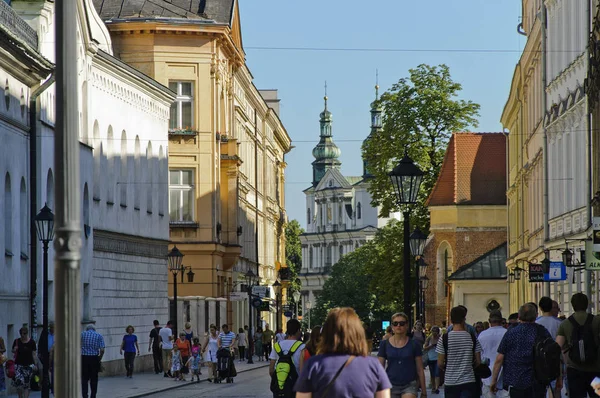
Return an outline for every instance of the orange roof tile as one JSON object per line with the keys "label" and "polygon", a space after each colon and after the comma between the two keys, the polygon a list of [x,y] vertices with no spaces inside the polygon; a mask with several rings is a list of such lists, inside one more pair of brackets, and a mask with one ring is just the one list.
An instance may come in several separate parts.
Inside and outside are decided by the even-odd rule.
{"label": "orange roof tile", "polygon": [[462,205],[501,205],[506,204],[506,133],[474,133],[460,132],[453,133],[448,145],[443,163],[436,183],[427,201],[425,206]]}

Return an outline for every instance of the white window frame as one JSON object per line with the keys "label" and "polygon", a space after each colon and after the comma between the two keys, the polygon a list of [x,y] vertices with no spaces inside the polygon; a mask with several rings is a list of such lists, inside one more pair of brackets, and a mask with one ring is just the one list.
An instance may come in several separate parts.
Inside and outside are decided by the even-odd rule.
{"label": "white window frame", "polygon": [[[177,210],[178,214],[178,220],[169,219],[170,223],[195,223],[195,207],[194,205],[195,197],[194,193],[195,187],[193,183],[195,177],[193,169],[169,169],[169,213],[168,213],[171,218],[171,212],[172,208],[171,201],[171,192],[175,190],[179,191],[181,207]],[[188,171],[192,173],[191,179],[192,183],[190,184],[175,184],[171,183],[171,172],[179,172],[180,181],[183,181],[182,174],[184,172],[188,172]],[[191,208],[190,210],[191,216],[191,220],[183,220],[183,210],[184,196],[190,191],[192,191],[192,196],[194,199],[190,204]]]}
{"label": "white window frame", "polygon": [[[169,86],[173,83],[177,84],[177,96],[175,100],[175,103],[177,107],[177,119],[175,128],[171,128],[171,116],[170,114],[169,124],[170,130],[174,130],[193,129],[194,125],[194,81],[170,81]],[[191,103],[191,119],[189,125],[184,125],[182,118],[182,103]],[[182,85],[187,83],[191,84],[191,95],[182,95]]]}

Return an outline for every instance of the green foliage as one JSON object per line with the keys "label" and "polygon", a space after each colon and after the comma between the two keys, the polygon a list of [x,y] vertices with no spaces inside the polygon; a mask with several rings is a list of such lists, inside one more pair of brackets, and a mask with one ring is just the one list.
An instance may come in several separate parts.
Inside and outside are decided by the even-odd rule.
{"label": "green foliage", "polygon": [[297,220],[292,220],[287,223],[285,230],[286,244],[285,242],[286,263],[291,271],[291,276],[290,289],[295,291],[300,289],[298,274],[301,268],[302,260],[302,252],[300,239],[299,237],[304,231],[300,224]]}
{"label": "green foliage", "polygon": [[398,210],[396,199],[387,174],[400,160],[406,151],[425,173],[419,197],[418,206],[414,206],[412,218],[422,229],[428,225],[428,214],[423,205],[437,179],[443,160],[447,144],[452,132],[465,130],[470,126],[476,127],[479,105],[470,101],[461,100],[457,97],[463,87],[452,80],[449,69],[446,65],[432,66],[422,64],[414,69],[410,69],[408,78],[402,78],[381,96],[380,100],[383,110],[383,128],[379,131],[373,132],[363,146],[363,156],[369,164],[371,172],[374,176],[369,189],[373,199],[373,204],[382,206],[382,215],[386,216],[392,211]]}

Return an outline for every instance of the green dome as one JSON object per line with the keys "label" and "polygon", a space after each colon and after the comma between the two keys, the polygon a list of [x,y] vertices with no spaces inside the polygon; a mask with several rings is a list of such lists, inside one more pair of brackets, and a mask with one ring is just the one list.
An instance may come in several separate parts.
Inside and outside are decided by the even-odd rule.
{"label": "green dome", "polygon": [[332,140],[328,137],[323,137],[319,143],[315,147],[312,152],[312,153],[316,160],[337,159],[341,155],[341,151]]}

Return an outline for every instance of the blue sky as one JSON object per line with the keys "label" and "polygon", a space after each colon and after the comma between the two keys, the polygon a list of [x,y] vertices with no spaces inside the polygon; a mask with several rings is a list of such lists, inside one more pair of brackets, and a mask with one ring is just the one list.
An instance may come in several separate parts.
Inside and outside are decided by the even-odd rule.
{"label": "blue sky", "polygon": [[[312,182],[312,150],[319,138],[319,113],[323,110],[324,81],[328,86],[329,108],[333,115],[333,139],[341,149],[342,173],[347,176],[362,175],[361,142],[369,133],[369,106],[374,98],[375,72],[378,68],[381,91],[385,91],[400,78],[408,76],[408,70],[422,63],[435,65],[444,63],[449,66],[453,79],[463,85],[462,97],[481,104],[479,124],[473,131],[501,131],[500,117],[509,92],[513,71],[526,40],[515,31],[521,16],[521,0],[456,0],[452,1],[358,0],[240,0],[242,35],[248,63],[258,88],[278,88],[281,101],[281,118],[296,147],[286,157],[286,208],[290,219],[297,219],[305,226],[305,198],[302,192]],[[251,47],[387,49],[419,50],[413,51],[325,51],[263,50]]]}

